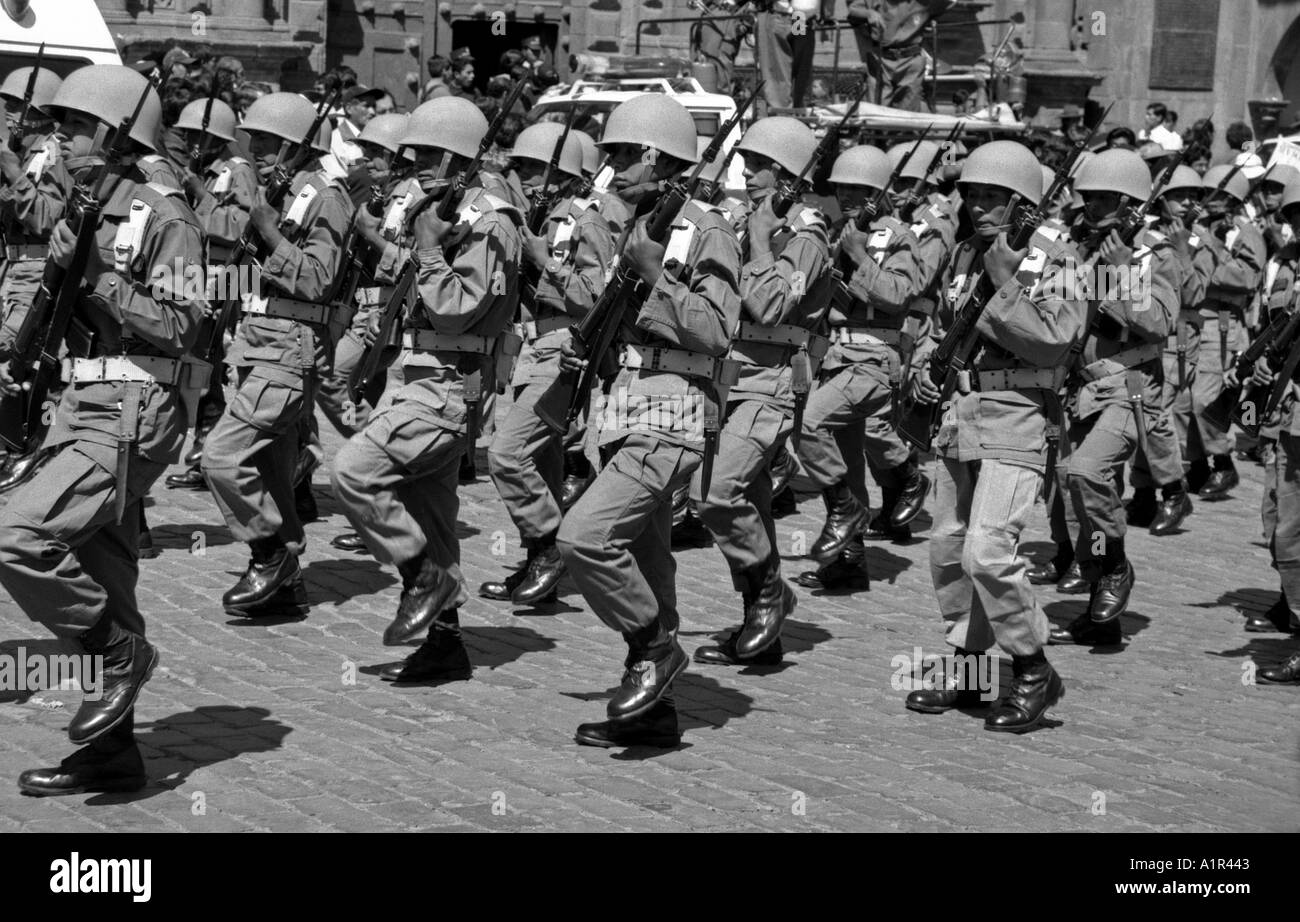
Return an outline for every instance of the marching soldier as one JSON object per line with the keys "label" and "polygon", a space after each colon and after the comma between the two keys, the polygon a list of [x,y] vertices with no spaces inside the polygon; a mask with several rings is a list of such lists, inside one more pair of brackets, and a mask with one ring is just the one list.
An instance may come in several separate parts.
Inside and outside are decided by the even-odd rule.
{"label": "marching soldier", "polygon": [[1249,194],[1249,182],[1239,172],[1229,178],[1223,191],[1217,188],[1234,168],[1224,165],[1209,168],[1202,180],[1205,191],[1206,222],[1192,231],[1211,250],[1214,265],[1203,301],[1198,306],[1201,348],[1189,391],[1176,402],[1175,410],[1180,430],[1187,431],[1184,460],[1190,464],[1189,487],[1206,500],[1223,500],[1240,481],[1232,460],[1229,434],[1204,412],[1222,390],[1225,370],[1241,336],[1244,309],[1259,283],[1266,260],[1265,244],[1258,230],[1241,211]]}
{"label": "marching soldier", "polygon": [[795,582],[810,588],[854,587],[867,581],[862,532],[868,522],[870,505],[864,471],[868,463],[883,492],[881,515],[890,528],[903,529],[918,514],[930,483],[911,452],[894,431],[891,419],[893,389],[902,378],[899,350],[912,301],[922,292],[922,269],[919,259],[920,243],[910,227],[894,216],[892,200],[886,199],[880,213],[862,214],[864,208],[874,211],[874,197],[886,188],[892,171],[888,154],[872,146],[859,146],[845,151],[836,160],[829,178],[845,216],[838,228],[834,262],[844,280],[834,288],[829,315],[831,342],[803,418],[799,457],[808,476],[821,490],[827,513],[826,523],[808,553],[822,566],[799,576]]}
{"label": "marching soldier", "polygon": [[[413,239],[394,243],[413,247],[413,264],[401,272],[414,272],[418,299],[403,335],[404,384],[387,407],[372,414],[365,429],[353,436],[336,456],[332,482],[350,522],[379,561],[397,566],[404,587],[396,616],[384,633],[384,645],[401,645],[428,631],[426,641],[403,662],[385,667],[380,678],[396,682],[469,679],[473,670],[460,633],[459,608],[468,598],[460,568],[456,533],[458,469],[468,433],[466,380],[492,379],[491,362],[515,311],[521,254],[520,215],[511,204],[474,185],[458,204],[454,222],[440,219],[435,206],[423,209],[414,220]],[[401,144],[415,150],[417,178],[424,193],[441,196],[457,173],[474,158],[489,126],[481,112],[467,98],[441,97],[422,104],[411,115]]]}
{"label": "marching soldier", "polygon": [[[245,574],[221,599],[226,612],[241,617],[305,614],[309,606],[298,562],[306,537],[295,508],[293,476],[303,422],[312,411],[320,374],[328,373],[336,338],[329,304],[342,269],[344,241],[354,209],[340,177],[308,168],[296,176],[280,210],[259,201],[248,219],[261,244],[260,290],[242,295],[242,316],[225,360],[236,371],[236,394],[203,445],[202,470],[235,540],[249,543],[251,558]],[[298,94],[276,93],[261,97],[250,106],[242,127],[249,135],[251,152],[264,176],[272,173],[280,156],[297,157],[316,116],[312,104]]]}
{"label": "marching soldier", "polygon": [[[959,654],[979,656],[996,642],[1012,659],[1014,682],[1010,693],[986,716],[986,730],[1017,732],[1032,730],[1063,693],[1062,681],[1044,655],[1049,626],[1025,574],[1025,564],[1016,549],[1041,488],[1046,466],[1048,405],[1062,382],[1059,368],[1085,331],[1087,303],[1071,290],[1072,247],[1053,230],[1038,227],[1025,250],[1012,250],[1004,230],[1014,223],[1008,207],[1014,195],[1035,206],[1043,195],[1041,170],[1032,153],[1014,141],[996,141],[976,148],[965,162],[960,179],[965,210],[975,233],[957,247],[945,277],[950,280],[939,308],[945,330],[973,295],[988,296],[975,328],[979,335],[968,381],[959,381],[934,444],[938,455],[935,514],[930,540],[931,571],[949,642]],[[977,689],[948,687],[910,692],[907,708],[931,714],[982,703]],[[932,404],[942,397],[927,371],[933,338],[922,345],[912,382],[913,398]]]}
{"label": "marching soldier", "polygon": [[[247,229],[250,214],[257,201],[260,184],[256,168],[241,155],[222,156],[224,149],[235,141],[236,120],[233,111],[220,100],[213,100],[208,113],[209,99],[191,101],[181,112],[175,128],[186,133],[186,142],[192,154],[197,154],[185,178],[185,188],[205,231],[209,267],[225,267],[237,243]],[[207,490],[207,484],[201,469],[203,446],[208,434],[224,412],[225,406],[221,369],[214,369],[211,385],[201,401],[190,451],[185,455],[186,471],[165,477],[167,487],[191,490]],[[223,274],[221,283],[228,286],[234,280]],[[205,111],[209,115],[207,127],[203,126]]]}
{"label": "marching soldier", "polygon": [[[488,456],[490,475],[518,531],[527,554],[525,564],[502,581],[482,583],[480,596],[527,606],[552,600],[565,568],[555,543],[562,517],[563,439],[538,417],[534,404],[559,375],[561,347],[570,340],[569,326],[588,312],[600,294],[615,257],[614,247],[624,219],[612,223],[595,199],[572,195],[573,185],[582,178],[582,144],[570,133],[565,142],[552,183],[558,196],[538,234],[525,233],[523,259],[537,280],[523,306],[524,345],[510,382],[514,392],[512,406],[496,431]],[[516,173],[530,196],[553,194],[540,186],[547,166],[565,128],[560,123],[538,123],[520,132],[511,155]]]}
{"label": "marching soldier", "polygon": [[1077,525],[1075,555],[1083,579],[1092,586],[1088,610],[1066,628],[1051,631],[1052,642],[1115,646],[1123,641],[1119,618],[1126,610],[1136,574],[1125,550],[1126,523],[1114,475],[1145,441],[1147,431],[1156,423],[1161,405],[1161,363],[1164,343],[1178,308],[1182,279],[1170,240],[1147,224],[1130,245],[1117,232],[1126,206],[1136,207],[1149,199],[1152,186],[1149,169],[1133,151],[1114,149],[1096,154],[1080,170],[1073,185],[1084,201],[1084,210],[1073,230],[1080,254],[1093,269],[1091,323],[1067,396],[1068,426],[1063,435],[1060,461],[1069,495],[1068,511]]}
{"label": "marching soldier", "polygon": [[[77,644],[87,655],[102,657],[102,696],[84,700],[68,727],[69,738],[80,748],[56,767],[25,771],[19,779],[20,790],[35,796],[137,790],[148,782],[133,732],[135,700],[159,660],[156,648],[145,639],[145,623],[137,604],[136,507],[168,464],[177,460],[185,438],[187,411],[203,386],[202,366],[185,359],[205,310],[201,289],[192,292],[191,270],[203,271],[201,226],[179,191],[141,181],[140,174],[109,164],[117,180],[99,188],[103,208],[84,278],[67,278],[63,284],[80,286],[74,321],[91,329],[89,355],[71,354],[64,367],[67,384],[47,443],[58,452],[11,500],[0,515],[0,583],[29,616]],[[60,116],[64,166],[79,180],[88,180],[116,140],[116,132],[147,92],[141,114],[130,128],[131,149],[124,166],[155,145],[161,107],[157,94],[135,70],[118,66],[91,66],[70,73],[49,105]],[[76,231],[61,221],[50,238],[50,259],[66,269],[76,244]],[[7,364],[0,382],[7,394],[17,392]]]}
{"label": "marching soldier", "polygon": [[[726,219],[709,206],[691,200],[681,210],[665,246],[650,239],[642,222],[631,231],[624,253],[649,294],[624,329],[628,343],[603,412],[591,412],[606,461],[593,484],[564,518],[558,540],[566,568],[601,621],[622,634],[628,648],[623,682],[607,706],[608,721],[580,725],[576,740],[590,746],[675,745],[680,737],[669,687],[689,661],[679,644],[674,562],[670,549],[671,495],[700,468],[711,418],[718,412],[724,356],[740,315],[738,243]],[[684,106],[659,94],[645,94],[621,103],[610,115],[601,144],[609,153],[616,173],[613,185],[640,216],[652,210],[662,185],[698,159],[694,122]],[[569,351],[565,367],[581,367]]]}
{"label": "marching soldier", "polygon": [[[1128,524],[1148,528],[1153,536],[1166,536],[1174,533],[1193,510],[1184,473],[1182,445],[1187,434],[1176,429],[1174,407],[1180,392],[1189,387],[1199,353],[1199,332],[1186,318],[1203,299],[1210,269],[1211,252],[1182,221],[1190,206],[1202,193],[1201,179],[1191,168],[1178,165],[1161,194],[1153,229],[1170,239],[1180,279],[1178,316],[1171,319],[1172,333],[1165,339],[1160,419],[1148,431],[1145,452],[1139,447],[1132,464],[1131,481],[1135,491],[1126,513]],[[1157,504],[1156,486],[1161,494]]]}
{"label": "marching soldier", "polygon": [[[0,85],[11,140],[17,136],[17,150],[8,146],[0,147],[0,173],[4,174],[0,190],[0,226],[3,230],[5,262],[0,290],[4,311],[3,326],[0,330],[0,359],[8,357],[16,334],[40,285],[48,251],[50,232],[63,216],[72,181],[63,165],[53,119],[48,109],[62,82],[56,74],[42,67],[32,80],[32,68],[21,68],[10,73]],[[25,454],[9,453],[0,467],[0,494],[26,482],[51,452],[39,447]],[[27,84],[32,83],[32,95],[23,121]]]}
{"label": "marching soldier", "polygon": [[754,121],[737,145],[744,158],[751,209],[742,246],[744,261],[740,278],[741,318],[728,358],[740,362],[739,379],[729,390],[726,418],[719,437],[718,462],[699,512],[727,561],[734,587],[742,596],[743,624],[719,645],[698,648],[693,656],[697,662],[720,665],[774,665],[782,662],[781,626],[795,608],[796,596],[781,576],[772,509],[772,481],[767,469],[792,433],[798,403],[804,400],[828,340],[814,332],[823,327],[833,281],[830,273],[828,220],[818,211],[795,202],[787,215],[777,215],[772,202],[791,184],[796,184],[819,148],[812,130],[794,118],[770,117]]}

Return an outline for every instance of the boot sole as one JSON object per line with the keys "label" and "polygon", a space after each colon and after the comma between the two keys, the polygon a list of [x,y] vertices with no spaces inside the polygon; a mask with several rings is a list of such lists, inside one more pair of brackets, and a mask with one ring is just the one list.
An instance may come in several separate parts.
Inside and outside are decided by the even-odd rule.
{"label": "boot sole", "polygon": [[146,668],[143,678],[137,684],[126,705],[116,720],[90,735],[82,737],[74,737],[69,729],[69,739],[75,745],[83,745],[91,742],[105,735],[120,725],[127,715],[131,713],[142,689],[151,678],[160,660],[160,656],[156,648],[151,646],[151,660]]}
{"label": "boot sole", "polygon": [[132,792],[140,790],[146,787],[149,780],[145,777],[140,779],[126,778],[115,780],[109,780],[66,788],[52,789],[18,783],[19,791],[26,796],[43,797],[99,793]]}
{"label": "boot sole", "polygon": [[381,680],[393,684],[411,684],[428,682],[459,681],[466,681],[472,679],[473,669],[466,669],[427,675],[410,676],[402,675],[392,676],[380,675]]}
{"label": "boot sole", "polygon": [[626,748],[639,746],[668,749],[675,748],[681,744],[681,737],[659,736],[646,737],[632,741],[618,741],[575,733],[575,742],[581,745],[603,748]]}

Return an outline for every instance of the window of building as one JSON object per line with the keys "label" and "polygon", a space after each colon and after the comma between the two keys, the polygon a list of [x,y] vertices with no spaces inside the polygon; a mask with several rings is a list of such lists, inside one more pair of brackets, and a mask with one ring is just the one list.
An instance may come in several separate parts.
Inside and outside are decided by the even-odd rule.
{"label": "window of building", "polygon": [[1220,5],[1220,0],[1155,0],[1149,84],[1152,89],[1197,91],[1213,90]]}

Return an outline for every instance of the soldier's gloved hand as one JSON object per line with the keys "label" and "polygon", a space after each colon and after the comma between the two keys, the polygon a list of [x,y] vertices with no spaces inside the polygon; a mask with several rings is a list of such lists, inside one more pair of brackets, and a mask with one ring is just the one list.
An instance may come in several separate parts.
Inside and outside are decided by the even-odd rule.
{"label": "soldier's gloved hand", "polygon": [[989,279],[996,289],[999,289],[1014,277],[1018,268],[1028,253],[1028,248],[1013,250],[1010,245],[1006,233],[1001,232],[983,256],[983,264]]}
{"label": "soldier's gloved hand", "polygon": [[8,183],[13,184],[22,176],[22,164],[17,154],[6,146],[0,146],[0,170]]}
{"label": "soldier's gloved hand", "polygon": [[939,388],[934,384],[929,373],[929,364],[928,359],[917,372],[911,376],[910,387],[910,394],[913,400],[919,403],[929,405],[938,401],[941,395]]}
{"label": "soldier's gloved hand", "polygon": [[638,222],[629,235],[625,250],[632,263],[632,267],[639,277],[649,285],[654,285],[662,272],[662,265],[665,247],[649,238],[644,222]]}
{"label": "soldier's gloved hand", "polygon": [[759,206],[750,212],[748,223],[748,229],[751,240],[760,239],[765,242],[769,241],[772,235],[785,224],[785,219],[777,216],[772,207],[772,196],[767,196]]}
{"label": "soldier's gloved hand", "polygon": [[279,230],[280,216],[278,210],[263,202],[254,206],[250,213],[250,224],[270,249],[274,249],[282,238]]}
{"label": "soldier's gloved hand", "polygon": [[544,267],[549,257],[549,251],[546,238],[542,236],[533,234],[525,230],[523,234],[523,254],[527,263],[534,268],[540,268]]}
{"label": "soldier's gloved hand", "polygon": [[76,235],[65,220],[60,220],[54,227],[50,236],[50,256],[59,267],[66,270],[70,264],[76,244]]}
{"label": "soldier's gloved hand", "polygon": [[437,206],[433,205],[424,209],[416,218],[414,224],[414,230],[417,246],[421,249],[432,249],[440,247],[450,236],[452,230],[455,225],[451,222],[442,220],[437,214]]}
{"label": "soldier's gloved hand", "polygon": [[572,340],[565,340],[561,346],[560,365],[562,371],[580,374],[587,368],[587,361],[578,356]]}
{"label": "soldier's gloved hand", "polygon": [[21,392],[21,387],[13,381],[10,371],[10,363],[7,361],[0,364],[0,394],[7,396],[15,396]]}
{"label": "soldier's gloved hand", "polygon": [[1276,378],[1276,374],[1272,370],[1266,357],[1262,356],[1256,361],[1253,371],[1251,382],[1258,387],[1266,387],[1271,386]]}
{"label": "soldier's gloved hand", "polygon": [[1132,259],[1133,252],[1132,248],[1125,245],[1116,230],[1112,229],[1100,245],[1098,252],[1102,261],[1111,266],[1117,267],[1129,265]]}

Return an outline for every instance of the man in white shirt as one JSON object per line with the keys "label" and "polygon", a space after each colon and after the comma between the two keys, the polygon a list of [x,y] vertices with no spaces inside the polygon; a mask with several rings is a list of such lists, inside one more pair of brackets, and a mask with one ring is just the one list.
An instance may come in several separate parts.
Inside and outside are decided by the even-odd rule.
{"label": "man in white shirt", "polygon": [[1148,105],[1145,116],[1145,127],[1138,134],[1138,141],[1151,141],[1157,143],[1166,150],[1176,152],[1183,148],[1182,138],[1176,133],[1164,126],[1168,110],[1161,102]]}

